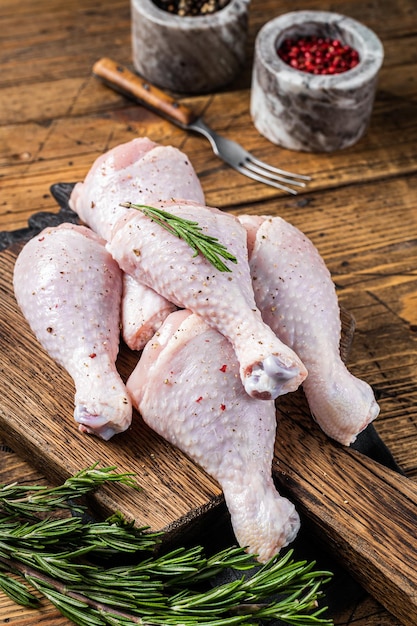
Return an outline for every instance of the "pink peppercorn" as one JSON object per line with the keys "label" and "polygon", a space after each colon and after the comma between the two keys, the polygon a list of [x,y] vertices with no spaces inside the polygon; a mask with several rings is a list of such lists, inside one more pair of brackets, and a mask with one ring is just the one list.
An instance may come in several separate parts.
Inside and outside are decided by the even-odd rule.
{"label": "pink peppercorn", "polygon": [[286,63],[295,69],[305,72],[315,74],[336,74],[344,72],[354,68],[359,62],[359,55],[356,50],[336,39],[327,38],[315,36],[309,36],[296,39],[285,39],[277,51],[280,58]]}

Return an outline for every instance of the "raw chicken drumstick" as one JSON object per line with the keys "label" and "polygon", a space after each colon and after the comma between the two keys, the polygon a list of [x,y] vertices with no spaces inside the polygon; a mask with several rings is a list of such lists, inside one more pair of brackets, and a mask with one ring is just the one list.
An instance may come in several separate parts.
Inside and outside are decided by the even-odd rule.
{"label": "raw chicken drumstick", "polygon": [[279,217],[262,217],[240,216],[240,220],[247,229],[251,271],[256,302],[265,321],[286,344],[292,347],[303,361],[309,372],[303,387],[312,414],[325,433],[344,445],[352,443],[356,437],[380,412],[370,386],[350,373],[341,359],[339,350],[341,330],[340,312],[335,288],[329,272],[313,243],[299,230]]}
{"label": "raw chicken drumstick", "polygon": [[306,369],[296,354],[282,342],[263,321],[255,304],[247,256],[246,230],[234,216],[212,208],[189,202],[175,203],[158,203],[168,212],[189,220],[197,221],[204,233],[218,239],[237,260],[229,272],[218,271],[202,254],[196,255],[186,242],[170,233],[136,209],[132,209],[115,225],[114,234],[107,248],[123,271],[147,285],[181,308],[186,308],[199,315],[208,323],[231,341],[240,365],[240,375],[248,395],[262,399],[274,399],[280,395],[297,389],[307,374]]}
{"label": "raw chicken drumstick", "polygon": [[68,224],[63,224],[55,228],[47,228],[25,245],[16,261],[14,273],[14,288],[17,301],[37,338],[52,358],[67,370],[74,381],[76,390],[74,417],[81,431],[95,434],[106,440],[114,434],[125,430],[131,423],[132,409],[130,400],[125,387],[115,367],[119,344],[120,301],[122,288],[122,274],[116,263],[105,249],[103,241],[87,227]]}
{"label": "raw chicken drumstick", "polygon": [[172,146],[161,146],[146,138],[136,138],[131,141],[117,146],[98,157],[90,169],[84,181],[76,184],[72,192],[69,203],[71,209],[75,211],[83,222],[108,242],[110,238],[113,226],[127,210],[120,204],[129,201],[139,204],[145,204],[162,200],[183,199],[204,203],[204,195],[198,178],[186,155]]}
{"label": "raw chicken drumstick", "polygon": [[299,527],[299,518],[292,503],[279,495],[274,485],[271,474],[276,428],[276,413],[273,401],[262,401],[251,398],[246,394],[239,379],[237,361],[231,344],[219,333],[206,324],[200,317],[187,311],[177,311],[169,316],[153,339],[146,346],[138,364],[128,380],[127,387],[133,402],[149,426],[187,454],[218,481],[222,488],[236,537],[241,546],[258,555],[260,561],[265,562],[294,539]]}
{"label": "raw chicken drumstick", "polygon": [[[204,194],[198,178],[186,155],[172,146],[161,146],[145,138],[136,138],[129,142],[119,145],[97,158],[83,182],[76,184],[70,198],[70,206],[88,226],[106,240],[110,238],[113,225],[127,210],[120,205],[128,200],[143,204],[152,204],[158,201],[174,198],[183,199],[204,203]],[[124,341],[131,349],[140,350],[170,312],[174,311],[176,307],[161,296],[142,284],[134,285],[132,280],[124,280],[122,300],[122,332]],[[131,306],[136,299],[137,306]]]}

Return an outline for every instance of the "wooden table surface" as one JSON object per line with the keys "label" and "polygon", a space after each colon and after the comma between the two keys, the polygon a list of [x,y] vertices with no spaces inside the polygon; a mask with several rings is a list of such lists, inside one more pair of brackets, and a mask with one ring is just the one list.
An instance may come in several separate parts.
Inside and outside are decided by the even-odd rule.
{"label": "wooden table surface", "polygon": [[[251,5],[246,69],[228,89],[206,96],[185,98],[215,130],[240,142],[264,160],[293,171],[310,174],[313,178],[307,189],[294,198],[243,177],[215,157],[205,139],[187,134],[101,85],[90,73],[95,60],[108,55],[131,68],[130,11],[128,0],[104,2],[97,0],[0,0],[0,230],[9,231],[26,227],[29,216],[40,211],[57,212],[58,208],[49,191],[53,182],[82,180],[95,158],[107,149],[144,133],[160,144],[177,146],[188,154],[200,178],[208,204],[236,212],[277,213],[304,231],[314,241],[333,275],[341,304],[353,314],[357,324],[348,367],[373,386],[382,410],[375,427],[410,481],[417,482],[417,177],[417,6],[414,0],[349,0],[292,2],[288,0],[253,0]],[[307,154],[281,150],[256,133],[249,115],[250,80],[254,40],[262,24],[277,15],[293,9],[334,10],[360,20],[377,33],[386,48],[370,129],[362,140],[350,149],[331,154]],[[363,592],[333,611],[337,626],[397,626],[401,622],[386,611],[375,599]],[[30,626],[37,624],[63,626],[69,622],[45,604],[40,614],[19,607],[0,596],[0,623]],[[5,446],[0,451],[0,482],[49,480],[29,462]]]}

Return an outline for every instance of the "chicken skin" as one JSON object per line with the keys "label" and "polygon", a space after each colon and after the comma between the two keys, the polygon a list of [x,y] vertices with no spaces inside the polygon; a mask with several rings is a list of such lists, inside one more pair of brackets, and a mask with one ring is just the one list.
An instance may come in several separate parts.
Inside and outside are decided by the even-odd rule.
{"label": "chicken skin", "polygon": [[128,380],[127,387],[133,402],[149,426],[184,452],[217,480],[222,487],[237,541],[264,562],[293,540],[299,528],[299,518],[292,503],[280,496],[274,485],[271,474],[276,428],[276,415],[273,401],[262,401],[248,397],[239,378],[239,367],[231,344],[219,333],[206,324],[200,317],[184,309],[171,314],[145,348],[138,364]]}
{"label": "chicken skin", "polygon": [[71,209],[75,211],[83,222],[104,239],[109,241],[114,224],[127,210],[120,205],[129,201],[138,204],[146,204],[162,200],[183,199],[204,203],[204,196],[201,185],[193,168],[186,155],[172,146],[161,146],[146,138],[137,138],[129,142],[117,146],[98,157],[89,171],[84,181],[76,184],[72,192],[69,203]]}
{"label": "chicken skin", "polygon": [[47,228],[25,245],[16,261],[14,273],[14,288],[17,302],[38,340],[53,359],[68,371],[75,384],[75,404],[74,417],[82,432],[91,433],[107,440],[114,434],[125,430],[131,424],[132,406],[124,384],[116,369],[115,363],[119,346],[120,303],[122,290],[122,272],[105,248],[103,240],[86,227],[69,224],[63,224],[54,228]]}
{"label": "chicken skin", "polygon": [[[129,201],[139,204],[153,204],[159,201],[174,198],[185,199],[204,203],[204,194],[196,173],[185,154],[171,146],[161,146],[145,138],[136,138],[129,142],[119,145],[97,158],[83,182],[76,184],[70,198],[70,206],[88,226],[106,240],[110,239],[113,226],[118,219],[125,214],[126,209],[120,205]],[[168,314],[176,308],[173,304],[141,283],[138,275],[135,283],[132,278],[124,278],[122,300],[122,333],[124,341],[131,349],[140,350],[158,328]]]}
{"label": "chicken skin", "polygon": [[227,338],[233,345],[240,367],[240,376],[248,395],[262,399],[273,399],[283,394],[297,389],[307,374],[305,367],[294,351],[280,341],[274,332],[263,321],[255,303],[247,256],[246,230],[233,215],[191,202],[159,203],[166,211],[188,220],[197,221],[203,232],[218,239],[237,260],[236,264],[229,263],[231,272],[218,271],[202,254],[196,255],[185,241],[168,232],[139,211],[132,209],[115,225],[114,232],[107,248],[124,272],[139,280],[179,307],[188,309],[197,314]]}
{"label": "chicken skin", "polygon": [[370,386],[350,373],[341,359],[339,350],[341,331],[340,312],[335,288],[328,270],[314,245],[301,231],[279,217],[261,217],[241,216],[240,221],[247,228],[251,271],[256,302],[265,321],[281,339],[297,353],[307,368],[308,374],[303,387],[312,414],[324,432],[332,438],[345,445],[351,444],[359,433],[378,415],[379,409]]}
{"label": "chicken skin", "polygon": [[137,351],[142,350],[147,343],[169,314],[176,310],[176,306],[158,294],[153,290],[139,282],[124,272],[123,277],[123,288],[121,314],[122,332],[123,339],[129,348]]}

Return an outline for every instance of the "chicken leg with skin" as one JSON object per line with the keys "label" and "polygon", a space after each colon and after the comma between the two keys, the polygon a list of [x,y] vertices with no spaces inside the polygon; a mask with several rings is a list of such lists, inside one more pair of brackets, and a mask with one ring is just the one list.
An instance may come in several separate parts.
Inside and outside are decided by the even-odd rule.
{"label": "chicken leg with skin", "polygon": [[275,402],[255,400],[247,395],[239,379],[239,369],[232,346],[220,333],[210,327],[198,316],[183,310],[171,314],[145,348],[138,364],[128,380],[127,387],[133,402],[148,425],[166,439],[183,451],[218,481],[223,490],[236,538],[241,546],[258,555],[260,561],[265,562],[294,539],[299,527],[299,518],[292,503],[280,496],[274,485],[271,474],[276,428]]}
{"label": "chicken leg with skin", "polygon": [[194,255],[194,250],[183,240],[170,233],[139,211],[132,209],[115,225],[113,236],[107,248],[124,272],[136,278],[179,307],[186,308],[199,315],[232,342],[240,367],[240,376],[248,395],[262,399],[274,399],[280,395],[297,389],[307,374],[305,367],[294,351],[280,341],[273,331],[263,321],[255,303],[247,256],[246,231],[235,217],[219,210],[190,202],[175,203],[159,203],[158,207],[179,217],[198,222],[204,233],[216,238],[237,258],[237,264],[230,263],[230,272],[218,271],[202,254]]}
{"label": "chicken leg with skin", "polygon": [[241,216],[240,221],[247,228],[250,265],[256,302],[265,321],[284,342],[295,350],[308,369],[308,376],[302,385],[312,414],[325,433],[342,444],[349,445],[356,437],[380,412],[370,386],[350,373],[341,358],[339,349],[341,332],[340,312],[335,288],[329,272],[317,249],[301,231],[279,217],[269,217]]}
{"label": "chicken leg with skin", "polygon": [[[84,181],[76,184],[70,198],[70,206],[91,229],[108,241],[114,224],[126,211],[122,204],[129,200],[138,204],[152,204],[157,201],[181,198],[203,203],[204,195],[200,182],[190,162],[184,153],[171,146],[161,146],[146,138],[136,138],[131,141],[120,145],[99,156],[90,169]],[[175,309],[174,305],[142,283],[139,275],[135,281],[131,278],[124,276],[122,300],[122,336],[127,345],[134,350],[142,349],[147,340],[159,327],[167,315]]]}
{"label": "chicken leg with skin", "polygon": [[76,184],[72,192],[69,202],[70,208],[76,212],[82,221],[108,242],[114,225],[126,211],[122,204],[128,202],[139,204],[151,204],[158,201],[177,199],[185,199],[203,203],[204,195],[198,178],[186,155],[172,146],[161,146],[146,138],[138,138],[117,146],[98,157],[90,169],[84,181]]}
{"label": "chicken leg with skin", "polygon": [[82,432],[95,434],[106,440],[114,434],[125,430],[131,423],[132,409],[129,397],[115,365],[119,344],[120,303],[122,290],[122,274],[116,263],[105,249],[103,241],[87,227],[68,224],[63,224],[55,228],[47,228],[25,245],[16,261],[14,273],[14,288],[17,301],[32,330],[44,348],[57,363],[66,369],[74,381],[76,390],[74,417]]}

